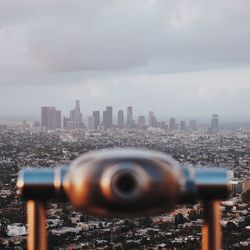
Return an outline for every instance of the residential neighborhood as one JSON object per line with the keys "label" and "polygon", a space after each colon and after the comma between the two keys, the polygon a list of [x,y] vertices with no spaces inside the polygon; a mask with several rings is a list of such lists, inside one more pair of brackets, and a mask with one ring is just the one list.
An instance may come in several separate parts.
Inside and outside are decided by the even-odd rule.
{"label": "residential neighborhood", "polygon": [[[0,182],[1,187],[0,196],[0,243],[1,249],[25,249],[27,232],[26,217],[26,205],[22,200],[16,188],[17,172],[24,167],[54,167],[64,164],[69,165],[76,157],[87,152],[107,148],[128,147],[149,149],[163,152],[170,155],[179,162],[180,167],[188,165],[198,168],[221,167],[229,170],[232,193],[230,199],[221,202],[223,242],[223,249],[249,249],[250,243],[250,190],[250,178],[249,174],[250,158],[250,129],[222,130],[215,134],[196,131],[189,132],[172,131],[155,128],[151,129],[112,129],[101,131],[77,130],[65,130],[61,129],[44,132],[21,127],[21,129],[5,128],[0,129]],[[48,244],[55,247],[52,249],[188,249],[199,249],[201,242],[201,229],[203,222],[203,207],[201,203],[178,206],[172,213],[150,218],[116,219],[97,218],[75,211],[69,203],[49,202],[47,206],[47,214]]]}

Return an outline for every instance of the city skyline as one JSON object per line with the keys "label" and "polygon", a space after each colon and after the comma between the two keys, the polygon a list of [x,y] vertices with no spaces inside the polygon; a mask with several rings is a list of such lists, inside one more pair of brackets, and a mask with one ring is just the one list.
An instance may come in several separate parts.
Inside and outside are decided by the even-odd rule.
{"label": "city skyline", "polygon": [[93,1],[83,1],[71,3],[62,0],[59,7],[51,1],[39,1],[35,4],[27,0],[21,3],[15,0],[13,4],[1,0],[0,9],[1,18],[0,23],[0,117],[16,117],[22,115],[23,119],[37,115],[40,107],[46,105],[55,106],[61,110],[69,110],[75,98],[86,104],[82,107],[85,114],[107,105],[113,105],[116,110],[128,105],[137,106],[138,113],[145,113],[149,110],[155,110],[161,118],[165,115],[183,117],[205,117],[215,112],[223,115],[223,119],[250,120],[250,115],[248,94],[250,90],[250,40],[249,25],[250,21],[249,2],[243,0],[235,1],[179,1],[152,0],[138,1],[118,1],[108,0],[102,3]]}
{"label": "city skyline", "polygon": [[[113,106],[106,106],[106,110],[93,110],[92,115],[87,114],[86,120],[83,119],[83,115],[81,112],[80,101],[75,99],[75,108],[69,112],[69,116],[61,116],[62,112],[54,107],[48,106],[41,106],[41,118],[40,120],[41,124],[40,126],[42,130],[67,129],[71,130],[76,129],[103,130],[114,128],[125,129],[146,129],[151,127],[156,128],[173,131],[177,130],[185,132],[186,130],[197,131],[198,125],[202,125],[197,120],[189,119],[188,124],[186,119],[179,120],[174,117],[169,117],[168,121],[159,119],[153,110],[149,111],[147,115],[139,114],[141,115],[135,116],[133,114],[133,106],[127,106],[126,111],[126,120],[125,117],[125,113],[121,108],[116,115],[113,111]],[[210,126],[206,126],[207,132],[211,133],[215,133],[219,132],[220,119],[218,114],[211,114]],[[38,122],[39,121],[35,121],[34,126],[39,128]],[[24,126],[26,126],[26,121],[23,121]],[[200,127],[202,130],[206,127]]]}
{"label": "city skyline", "polygon": [[[118,110],[129,105],[138,107],[135,113],[145,113],[149,110],[156,110],[159,116],[163,118],[167,113],[171,116],[175,115],[181,118],[199,118],[203,119],[212,113],[218,113],[223,114],[223,119],[231,120],[246,121],[250,121],[250,115],[249,110],[245,107],[250,106],[248,95],[250,84],[241,87],[237,90],[237,84],[226,87],[226,84],[218,91],[215,83],[209,87],[204,84],[174,84],[168,88],[163,84],[158,88],[150,84],[139,84],[134,86],[133,83],[129,84],[130,89],[136,89],[138,93],[128,92],[127,87],[121,84],[117,85],[113,83],[106,85],[98,85],[93,84],[87,85],[74,85],[73,90],[70,86],[64,85],[59,88],[64,87],[66,92],[74,94],[63,99],[63,95],[55,98],[54,93],[58,91],[58,86],[44,86],[25,88],[14,87],[12,86],[0,87],[6,97],[0,99],[0,119],[9,118],[15,118],[28,119],[30,118],[37,119],[40,107],[46,105],[59,107],[58,109],[65,111],[71,108],[72,103],[76,98],[83,104],[82,108],[84,113],[89,113],[93,110],[108,105],[113,105],[114,109]],[[36,96],[39,92],[39,88],[46,92],[46,96]],[[18,98],[13,96],[12,94],[23,93]],[[245,93],[238,94],[243,87]],[[75,86],[77,90],[80,94],[76,94],[74,90]],[[225,97],[230,92],[231,97]],[[232,76],[234,79],[238,76]],[[238,99],[235,97],[239,94]]]}
{"label": "city skyline", "polygon": [[[127,108],[132,106],[133,110],[133,116],[137,121],[140,116],[146,116],[146,124],[148,124],[148,112],[154,112],[153,116],[154,114],[161,121],[165,121],[173,117],[179,122],[183,120],[187,122],[199,120],[200,123],[211,123],[211,115],[218,112],[214,112],[216,111],[200,116],[196,116],[185,114],[187,115],[179,115],[172,112],[168,113],[159,112],[159,110],[154,110],[150,109],[143,112],[139,112],[136,107],[131,105],[122,107],[118,107],[111,105],[104,105],[95,110],[88,107],[88,112],[85,112],[82,108],[80,109],[84,111],[81,114],[81,121],[87,123],[89,117],[94,115],[95,112],[99,112],[99,117],[103,117],[103,113],[106,107],[112,107],[113,111],[113,120],[118,120],[118,116],[119,111],[124,111],[124,126],[127,125]],[[40,120],[41,115],[40,111],[41,107],[50,107],[55,108],[61,112],[61,119],[63,123],[63,118],[70,119],[70,112],[73,110],[62,110],[55,105],[44,105],[40,107],[39,106],[37,114],[29,115],[22,115],[21,111],[20,114],[16,116],[6,115],[0,115],[0,123],[13,122],[31,121],[35,121]],[[250,117],[228,117],[223,114],[219,113],[220,118],[220,122],[224,123],[245,122],[250,122]]]}

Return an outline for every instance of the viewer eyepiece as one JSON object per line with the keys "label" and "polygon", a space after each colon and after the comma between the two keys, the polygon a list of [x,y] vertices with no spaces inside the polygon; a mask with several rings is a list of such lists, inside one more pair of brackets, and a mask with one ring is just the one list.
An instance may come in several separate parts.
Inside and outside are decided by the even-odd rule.
{"label": "viewer eyepiece", "polygon": [[137,184],[135,178],[131,174],[127,173],[118,177],[118,178],[115,184],[118,191],[119,192],[123,195],[125,196],[128,195],[133,194],[134,190],[135,191]]}
{"label": "viewer eyepiece", "polygon": [[176,162],[164,154],[150,151],[126,149],[118,149],[114,150],[90,153],[80,157],[72,163],[65,178],[63,185],[66,193],[72,204],[78,209],[87,213],[100,216],[130,217],[138,215],[145,216],[173,210],[178,200],[179,194],[181,191],[182,179],[181,172]]}

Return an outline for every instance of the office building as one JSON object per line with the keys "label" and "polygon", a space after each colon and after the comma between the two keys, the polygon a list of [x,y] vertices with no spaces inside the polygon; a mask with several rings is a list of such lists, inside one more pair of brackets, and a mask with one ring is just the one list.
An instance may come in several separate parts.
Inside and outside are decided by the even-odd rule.
{"label": "office building", "polygon": [[103,116],[102,123],[105,128],[106,127],[107,121],[107,119],[106,110],[104,111],[103,112],[102,118]]}
{"label": "office building", "polygon": [[153,121],[154,112],[153,111],[149,111],[148,120],[148,126],[151,127],[152,127]]}
{"label": "office building", "polygon": [[138,128],[140,129],[144,129],[146,126],[145,116],[142,115],[138,117]]}
{"label": "office building", "polygon": [[40,127],[40,122],[39,121],[35,121],[33,126],[36,127]]}
{"label": "office building", "polygon": [[157,127],[157,120],[155,114],[154,116],[154,111],[150,111],[149,113],[148,122],[148,126],[151,127]]}
{"label": "office building", "polygon": [[113,120],[113,110],[112,106],[107,106],[105,111],[103,111],[103,124],[105,127],[106,128],[112,128]]}
{"label": "office building", "polygon": [[66,129],[71,130],[75,129],[75,122],[70,120],[69,118],[69,120],[65,120],[64,127]]}
{"label": "office building", "polygon": [[241,180],[230,180],[229,183],[229,188],[233,195],[239,194],[243,192],[243,181]]}
{"label": "office building", "polygon": [[197,125],[197,121],[195,120],[190,120],[189,123],[189,129],[196,131],[198,127]]}
{"label": "office building", "polygon": [[67,128],[67,124],[70,120],[71,122],[71,119],[66,117],[64,117],[63,120],[63,128]]}
{"label": "office building", "polygon": [[170,118],[169,121],[169,129],[171,130],[175,130],[177,126],[176,127],[176,122],[175,118]]}
{"label": "office building", "polygon": [[69,120],[72,121],[74,121],[75,117],[75,110],[71,110],[70,112],[70,116]]}
{"label": "office building", "polygon": [[128,106],[127,109],[127,125],[126,123],[127,127],[128,128],[133,128],[133,113],[132,106]]}
{"label": "office building", "polygon": [[87,122],[87,126],[88,130],[94,130],[95,128],[95,124],[94,117],[93,116],[89,116]]}
{"label": "office building", "polygon": [[219,130],[219,118],[218,114],[214,114],[212,115],[211,124],[211,132],[213,133],[217,133]]}
{"label": "office building", "polygon": [[96,131],[99,127],[100,123],[100,111],[93,111],[94,124],[94,128]]}
{"label": "office building", "polygon": [[118,127],[119,129],[123,129],[124,127],[124,115],[123,110],[119,110],[118,113]]}
{"label": "office building", "polygon": [[74,109],[70,111],[70,116],[69,118],[65,117],[64,120],[63,124],[64,128],[71,129],[78,129],[83,128],[82,115],[80,108],[80,104],[79,100],[76,100],[75,104],[75,108]]}
{"label": "office building", "polygon": [[186,122],[184,121],[180,121],[180,129],[181,131],[185,131],[186,129]]}
{"label": "office building", "polygon": [[41,127],[42,129],[51,130],[59,128],[61,128],[61,111],[57,110],[56,109],[55,107],[51,107],[43,106],[45,107],[41,107]]}
{"label": "office building", "polygon": [[82,128],[82,114],[80,110],[80,104],[79,100],[76,100],[74,112],[74,117],[73,121],[75,122],[75,128],[77,129]]}

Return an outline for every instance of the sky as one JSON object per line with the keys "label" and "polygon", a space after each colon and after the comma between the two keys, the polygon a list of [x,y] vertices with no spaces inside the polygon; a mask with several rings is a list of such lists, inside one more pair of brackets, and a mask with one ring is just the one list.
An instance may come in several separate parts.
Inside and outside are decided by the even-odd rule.
{"label": "sky", "polygon": [[181,119],[198,118],[210,118],[211,114],[218,113],[222,119],[250,120],[250,1],[246,0],[115,0],[56,1],[52,0],[23,1],[15,0],[10,1],[2,0],[0,4],[0,119],[7,118],[37,119],[40,115],[40,106],[54,106],[67,116],[76,99],[80,100],[81,108],[84,116],[90,115],[93,110],[104,110],[107,105],[113,105],[115,113],[120,109],[126,110],[127,105],[133,105],[135,115],[147,114],[149,110],[154,110],[157,116],[164,119],[174,116]]}

